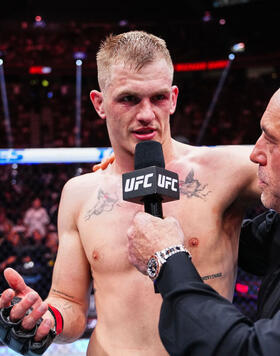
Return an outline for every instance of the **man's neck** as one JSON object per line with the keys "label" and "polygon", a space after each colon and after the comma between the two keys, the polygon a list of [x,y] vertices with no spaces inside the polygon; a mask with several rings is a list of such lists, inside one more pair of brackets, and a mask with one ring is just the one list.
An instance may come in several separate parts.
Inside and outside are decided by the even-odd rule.
{"label": "man's neck", "polygon": [[[134,155],[128,152],[119,152],[114,150],[115,156],[115,160],[112,165],[112,171],[116,174],[121,174],[135,170],[134,169]],[[166,145],[162,145],[164,156],[165,162],[165,166],[173,160],[175,156],[175,152],[174,145],[172,141],[170,141],[170,143],[167,148]]]}

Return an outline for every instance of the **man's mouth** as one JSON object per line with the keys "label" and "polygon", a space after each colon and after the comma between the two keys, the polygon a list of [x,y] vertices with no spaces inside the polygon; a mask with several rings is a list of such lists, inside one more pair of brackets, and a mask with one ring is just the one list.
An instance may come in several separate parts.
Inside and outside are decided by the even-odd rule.
{"label": "man's mouth", "polygon": [[266,178],[262,171],[259,170],[258,172],[258,176],[259,184],[262,185],[267,185]]}
{"label": "man's mouth", "polygon": [[136,138],[142,140],[148,140],[154,138],[154,137],[156,134],[156,130],[152,128],[148,127],[146,128],[140,128],[136,130],[133,130],[133,133]]}

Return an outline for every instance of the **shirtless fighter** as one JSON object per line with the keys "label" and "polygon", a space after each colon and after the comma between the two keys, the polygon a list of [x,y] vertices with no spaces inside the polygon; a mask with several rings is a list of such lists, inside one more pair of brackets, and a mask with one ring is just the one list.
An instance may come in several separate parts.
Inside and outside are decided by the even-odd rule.
{"label": "shirtless fighter", "polygon": [[[136,212],[143,210],[141,206],[122,200],[121,178],[123,173],[134,170],[134,150],[137,143],[144,140],[155,140],[162,144],[166,169],[179,173],[181,196],[179,201],[166,203],[163,207],[163,216],[175,216],[183,228],[185,239],[184,244],[191,251],[194,263],[203,279],[227,299],[232,300],[236,273],[239,231],[244,212],[249,203],[257,199],[259,195],[255,165],[249,161],[250,147],[233,146],[216,148],[194,147],[177,142],[171,138],[169,120],[176,107],[178,88],[173,84],[173,65],[164,41],[152,35],[139,31],[134,31],[114,36],[110,36],[103,42],[97,55],[98,76],[100,91],[94,90],[89,95],[99,116],[106,121],[109,135],[116,159],[106,170],[101,170],[70,179],[64,187],[61,198],[58,221],[59,245],[50,293],[46,301],[42,302],[38,295],[25,285],[18,273],[8,267],[4,273],[11,288],[3,292],[0,301],[0,308],[9,306],[14,295],[23,298],[10,310],[10,321],[22,320],[21,325],[24,331],[32,329],[39,318],[44,318],[36,332],[35,341],[41,340],[54,326],[54,314],[61,330],[61,315],[64,321],[63,331],[55,337],[55,342],[71,342],[81,336],[86,325],[90,291],[94,277],[95,299],[98,317],[97,325],[90,339],[87,356],[113,355],[118,356],[158,356],[167,355],[158,335],[158,320],[162,300],[160,296],[154,293],[153,285],[147,276],[140,274],[128,261],[127,230]],[[192,217],[185,226],[185,214]],[[32,305],[34,310],[28,315],[24,314]],[[46,309],[51,305],[52,314]]]}

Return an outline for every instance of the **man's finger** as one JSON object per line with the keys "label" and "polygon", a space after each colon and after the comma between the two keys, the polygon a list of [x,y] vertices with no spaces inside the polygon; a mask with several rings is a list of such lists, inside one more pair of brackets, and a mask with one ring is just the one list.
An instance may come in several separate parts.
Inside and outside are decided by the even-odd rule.
{"label": "man's finger", "polygon": [[15,295],[15,293],[12,289],[8,289],[4,291],[3,292],[0,299],[0,308],[6,308],[10,306],[11,302]]}
{"label": "man's finger", "polygon": [[152,215],[146,213],[141,211],[138,211],[135,215],[133,220],[135,224],[136,223],[142,223],[144,220],[144,222],[150,218],[148,217],[152,217]]}
{"label": "man's finger", "polygon": [[130,226],[127,231],[128,240],[130,240],[128,241],[132,240],[135,234],[135,230],[134,226]]}
{"label": "man's finger", "polygon": [[39,341],[43,339],[49,332],[52,326],[52,321],[50,319],[46,318],[47,319],[44,319],[38,328],[38,329],[34,338],[35,341]]}
{"label": "man's finger", "polygon": [[18,303],[13,307],[10,313],[10,319],[13,321],[15,321],[23,318],[25,315],[28,309],[30,309],[37,301],[40,297],[39,296],[36,292],[30,292]]}
{"label": "man's finger", "polygon": [[31,289],[25,284],[24,280],[18,272],[11,268],[8,268],[4,270],[4,275],[6,280],[11,288],[15,291],[17,295],[20,294],[24,294],[28,293]]}
{"label": "man's finger", "polygon": [[30,314],[24,318],[21,324],[24,329],[29,330],[33,329],[39,319],[46,313],[48,309],[48,305],[46,302],[42,302],[38,308],[34,308]]}

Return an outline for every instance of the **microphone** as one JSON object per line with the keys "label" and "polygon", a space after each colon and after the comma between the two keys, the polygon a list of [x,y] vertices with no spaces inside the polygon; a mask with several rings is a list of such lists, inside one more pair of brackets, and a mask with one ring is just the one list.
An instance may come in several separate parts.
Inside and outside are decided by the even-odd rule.
{"label": "microphone", "polygon": [[144,141],[137,144],[135,148],[135,152],[134,171],[123,174],[122,178],[123,200],[133,202],[139,204],[144,204],[144,210],[152,215],[163,218],[162,207],[162,203],[179,199],[179,181],[178,174],[174,172],[165,169],[165,163],[161,143],[154,141]]}

